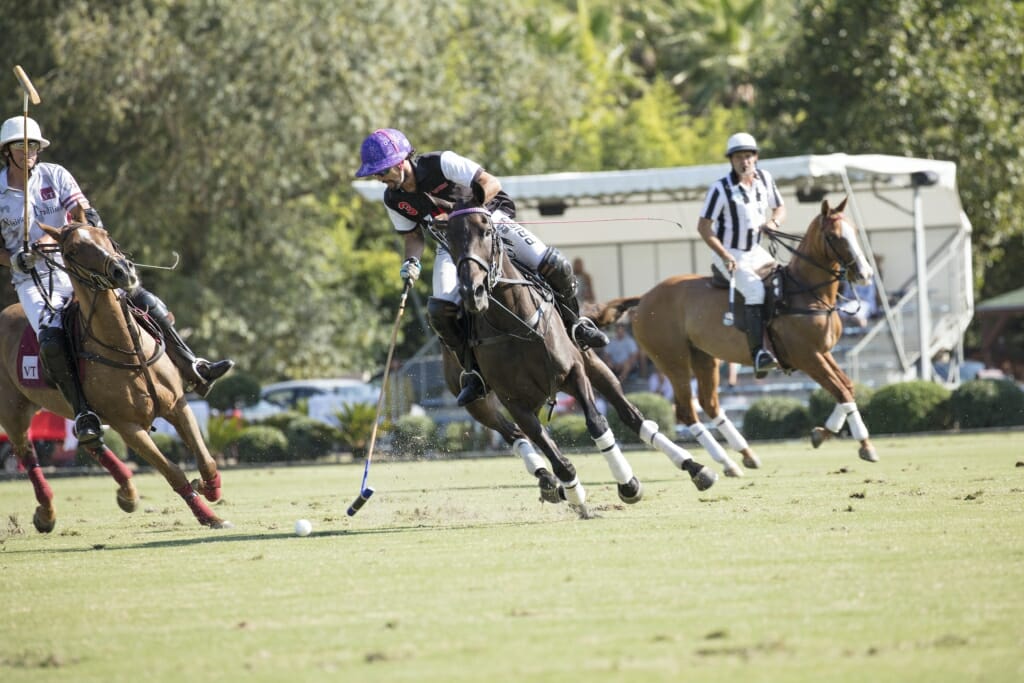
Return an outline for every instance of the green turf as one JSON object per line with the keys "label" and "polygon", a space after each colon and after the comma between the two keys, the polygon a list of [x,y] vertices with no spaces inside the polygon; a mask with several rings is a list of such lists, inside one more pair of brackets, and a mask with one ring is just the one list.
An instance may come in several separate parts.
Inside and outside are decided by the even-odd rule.
{"label": "green turf", "polygon": [[[378,493],[354,519],[343,514],[358,488],[363,468],[349,465],[225,471],[221,515],[237,525],[227,532],[202,529],[164,481],[151,473],[137,476],[143,506],[131,516],[117,510],[112,480],[102,477],[52,479],[60,517],[53,535],[40,535],[30,527],[34,501],[28,480],[0,482],[0,647],[0,682],[105,681],[708,681],[1024,681],[1024,466],[1024,431],[877,440],[881,463],[860,462],[852,441],[829,442],[815,452],[805,441],[760,445],[764,468],[701,493],[659,453],[627,453],[647,492],[638,506],[619,504],[603,458],[573,455],[599,518],[579,521],[566,506],[539,505],[535,487],[520,463],[510,458],[374,464],[370,478]],[[296,538],[291,527],[302,516],[315,524],[312,537]]]}

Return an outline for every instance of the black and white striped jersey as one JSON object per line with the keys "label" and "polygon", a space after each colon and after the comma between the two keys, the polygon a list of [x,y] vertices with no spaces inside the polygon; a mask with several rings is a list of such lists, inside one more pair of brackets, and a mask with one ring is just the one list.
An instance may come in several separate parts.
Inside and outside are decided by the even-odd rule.
{"label": "black and white striped jersey", "polygon": [[770,218],[773,209],[783,205],[783,199],[769,171],[757,169],[752,186],[740,184],[740,177],[733,170],[709,187],[700,216],[714,223],[715,234],[726,248],[748,251],[760,242],[760,227]]}

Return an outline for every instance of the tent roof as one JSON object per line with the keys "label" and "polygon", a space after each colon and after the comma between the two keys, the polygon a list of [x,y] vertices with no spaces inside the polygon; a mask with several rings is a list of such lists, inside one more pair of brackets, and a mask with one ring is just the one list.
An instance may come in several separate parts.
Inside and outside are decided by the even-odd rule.
{"label": "tent roof", "polygon": [[[515,200],[558,200],[688,191],[704,191],[727,171],[727,163],[709,165],[600,172],[575,172],[501,177],[502,186]],[[793,184],[815,178],[864,175],[877,176],[906,176],[917,171],[931,171],[937,175],[939,186],[956,190],[956,167],[953,162],[886,155],[852,155],[836,153],[827,155],[810,155],[760,160],[760,166],[773,174],[779,184]],[[381,200],[384,187],[376,180],[357,180],[352,185],[365,198]]]}
{"label": "tent roof", "polygon": [[976,313],[999,312],[1024,312],[1024,288],[1020,288],[996,296],[983,302],[976,304],[975,309]]}

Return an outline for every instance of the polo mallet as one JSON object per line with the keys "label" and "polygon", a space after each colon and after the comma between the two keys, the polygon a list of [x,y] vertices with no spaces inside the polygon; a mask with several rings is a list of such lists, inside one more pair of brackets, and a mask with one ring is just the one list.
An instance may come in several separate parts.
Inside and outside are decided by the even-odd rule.
{"label": "polo mallet", "polygon": [[28,252],[29,244],[29,232],[30,228],[29,217],[29,165],[27,161],[29,153],[28,128],[28,116],[29,102],[35,105],[41,104],[41,99],[37,91],[26,73],[20,65],[15,65],[13,70],[22,87],[24,94],[23,103],[23,148],[25,157],[24,178],[24,220],[23,249]]}
{"label": "polo mallet", "polygon": [[374,489],[367,485],[368,474],[374,450],[379,423],[388,385],[388,379],[399,327],[405,308],[408,295],[412,286],[412,280],[406,280],[392,332],[389,349],[382,379],[382,386],[377,405],[375,419],[373,424],[368,448],[365,460],[364,471],[359,495],[347,509],[347,516],[354,516],[365,504],[374,493]]}
{"label": "polo mallet", "polygon": [[724,326],[730,327],[734,325],[734,312],[735,290],[735,273],[734,271],[730,273],[729,292],[729,309],[723,316],[722,322]]}

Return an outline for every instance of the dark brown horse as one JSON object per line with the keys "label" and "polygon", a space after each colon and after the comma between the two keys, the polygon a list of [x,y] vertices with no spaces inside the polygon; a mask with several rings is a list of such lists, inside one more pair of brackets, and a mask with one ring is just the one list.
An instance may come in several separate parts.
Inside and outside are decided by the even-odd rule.
{"label": "dark brown horse", "polygon": [[[73,321],[77,329],[82,385],[89,403],[101,418],[124,438],[125,443],[156,468],[183,498],[201,524],[216,528],[229,527],[196,494],[194,487],[212,502],[220,498],[220,476],[184,395],[180,374],[156,340],[138,326],[127,306],[124,291],[139,285],[134,265],[117,249],[104,229],[82,224],[71,224],[60,229],[43,225],[43,229],[55,242],[36,246],[54,266],[64,268],[71,277],[79,310]],[[4,366],[0,378],[0,423],[8,432],[15,453],[29,474],[38,503],[33,522],[40,532],[51,532],[57,520],[52,491],[39,466],[26,433],[31,417],[39,407],[73,418],[73,411],[55,388],[25,388],[18,379],[19,342],[28,323],[20,303],[0,312],[0,357]],[[202,479],[191,484],[182,470],[159,451],[148,433],[156,417],[163,417],[174,426],[189,451],[195,456]],[[118,502],[127,512],[135,509],[138,499],[128,471],[106,447],[93,449],[92,455],[110,471],[119,484]],[[55,259],[55,251],[62,254],[63,266]]]}
{"label": "dark brown horse", "polygon": [[[753,364],[744,333],[736,328],[723,326],[722,319],[729,307],[727,290],[712,287],[710,276],[686,275],[668,278],[640,297],[619,298],[603,305],[595,314],[599,324],[608,324],[633,307],[633,328],[636,341],[671,382],[674,390],[677,417],[730,475],[742,475],[742,471],[697,419],[691,400],[690,377],[697,376],[699,404],[731,447],[742,454],[747,467],[757,467],[760,461],[722,409],[718,400],[719,361]],[[820,213],[812,220],[788,264],[782,269],[784,294],[772,315],[767,334],[783,368],[801,370],[834,396],[838,404],[824,425],[811,432],[814,447],[837,432],[848,420],[853,436],[860,441],[859,456],[873,463],[878,458],[855,402],[853,384],[830,354],[843,330],[836,306],[839,283],[844,278],[860,284],[874,276],[859,244],[855,227],[843,213],[846,199],[833,209],[823,200]],[[774,233],[776,239],[789,236]]]}
{"label": "dark brown horse", "polygon": [[[537,412],[559,389],[573,396],[582,408],[589,433],[606,459],[617,482],[620,499],[630,504],[638,501],[643,493],[603,416],[596,408],[594,389],[601,391],[615,405],[626,424],[640,433],[644,441],[660,449],[703,490],[715,483],[715,473],[692,460],[689,454],[661,434],[657,424],[647,419],[626,400],[616,377],[591,351],[581,352],[568,336],[552,298],[519,270],[505,252],[488,211],[465,200],[458,203],[449,218],[446,234],[448,247],[457,266],[462,302],[472,325],[476,360],[492,395],[466,407],[474,417],[503,434],[524,461],[529,472],[537,477],[544,500],[556,499],[553,485],[560,483],[566,499],[585,515],[585,494],[572,464],[563,456],[538,419]],[[545,453],[558,480],[553,481],[542,460],[521,436],[523,432]],[[493,396],[507,408],[521,431],[497,412]],[[450,388],[456,389],[450,357],[447,364]]]}

